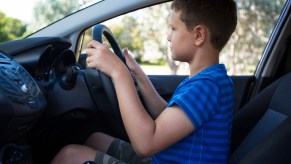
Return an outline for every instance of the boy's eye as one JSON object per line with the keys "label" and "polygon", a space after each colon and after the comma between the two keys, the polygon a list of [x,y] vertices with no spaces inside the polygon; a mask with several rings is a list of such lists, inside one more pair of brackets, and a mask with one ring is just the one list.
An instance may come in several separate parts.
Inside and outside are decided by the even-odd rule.
{"label": "boy's eye", "polygon": [[171,31],[175,31],[177,29],[173,28],[175,27],[169,26],[169,28]]}

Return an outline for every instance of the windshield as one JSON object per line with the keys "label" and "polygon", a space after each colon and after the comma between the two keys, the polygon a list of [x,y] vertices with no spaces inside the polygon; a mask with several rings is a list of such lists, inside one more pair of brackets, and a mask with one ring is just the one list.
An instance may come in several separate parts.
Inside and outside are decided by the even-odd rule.
{"label": "windshield", "polygon": [[11,40],[22,38],[27,36],[47,26],[52,23],[69,15],[80,10],[100,1],[102,0],[1,0],[0,5],[0,43]]}

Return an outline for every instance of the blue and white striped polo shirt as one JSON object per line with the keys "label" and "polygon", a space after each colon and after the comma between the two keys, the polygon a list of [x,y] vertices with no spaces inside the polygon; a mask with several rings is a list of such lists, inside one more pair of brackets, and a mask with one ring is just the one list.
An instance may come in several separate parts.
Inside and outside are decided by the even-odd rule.
{"label": "blue and white striped polo shirt", "polygon": [[196,130],[180,141],[157,154],[153,155],[153,163],[202,163],[227,163],[227,160],[229,153],[231,138],[231,126],[233,114],[234,93],[232,80],[227,74],[224,64],[218,64],[209,67],[192,77],[184,80],[177,88],[173,96],[168,104],[168,107],[176,104],[185,112],[192,122]]}

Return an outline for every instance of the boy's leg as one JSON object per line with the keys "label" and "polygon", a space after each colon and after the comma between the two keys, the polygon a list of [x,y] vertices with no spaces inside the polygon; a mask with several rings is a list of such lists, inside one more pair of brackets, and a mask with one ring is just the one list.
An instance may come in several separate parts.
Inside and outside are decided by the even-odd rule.
{"label": "boy's leg", "polygon": [[[101,152],[97,152],[95,159],[96,164],[101,162],[99,161],[107,161],[107,159],[112,159],[111,156],[114,157],[119,160],[130,163],[151,163],[151,158],[143,158],[138,156],[135,152],[131,144],[128,143],[110,136],[106,134],[100,133],[93,133],[88,139],[85,143],[85,145]],[[99,153],[102,152],[104,153]]]}
{"label": "boy's leg", "polygon": [[93,133],[87,140],[84,144],[85,145],[101,152],[105,153],[107,152],[109,147],[113,142],[116,138],[113,137],[103,133],[97,132],[95,133]]}
{"label": "boy's leg", "polygon": [[83,163],[86,161],[94,161],[97,163],[111,164],[112,163],[124,164],[127,163],[151,163],[151,158],[144,158],[137,156],[131,144],[104,134],[100,133],[95,133],[89,137],[86,143],[85,142],[86,146],[80,145],[69,145],[63,148],[56,156],[53,160],[52,164],[56,163],[60,163],[64,164],[68,163],[72,164],[77,163]]}
{"label": "boy's leg", "polygon": [[94,162],[97,164],[127,164],[127,163],[121,160],[117,159],[116,158],[104,153],[100,152],[97,151],[97,152],[95,156]]}
{"label": "boy's leg", "polygon": [[126,142],[119,139],[117,139],[113,141],[113,142],[108,149],[109,150],[105,153],[127,163],[142,164],[151,164],[152,162],[152,158],[150,157],[141,157],[136,154],[131,144]]}
{"label": "boy's leg", "polygon": [[58,163],[67,164],[81,164],[85,162],[86,161],[94,161],[96,154],[96,150],[93,149],[89,147],[81,145],[68,145],[61,149],[52,161],[51,163],[54,164],[60,164]]}
{"label": "boy's leg", "polygon": [[65,146],[55,157],[52,161],[51,164],[82,164],[88,161],[93,161],[97,163],[98,164],[124,164],[126,163],[113,157],[98,151],[96,151],[93,149],[89,147],[81,145],[67,145],[69,146]]}

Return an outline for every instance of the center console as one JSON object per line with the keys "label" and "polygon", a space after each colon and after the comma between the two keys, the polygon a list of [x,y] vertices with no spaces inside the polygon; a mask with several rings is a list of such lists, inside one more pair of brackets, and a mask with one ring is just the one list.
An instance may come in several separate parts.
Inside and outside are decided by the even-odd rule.
{"label": "center console", "polygon": [[14,139],[19,137],[27,132],[33,125],[37,120],[46,106],[46,100],[42,92],[34,80],[30,75],[20,64],[16,62],[8,55],[3,52],[0,52],[0,144]]}

